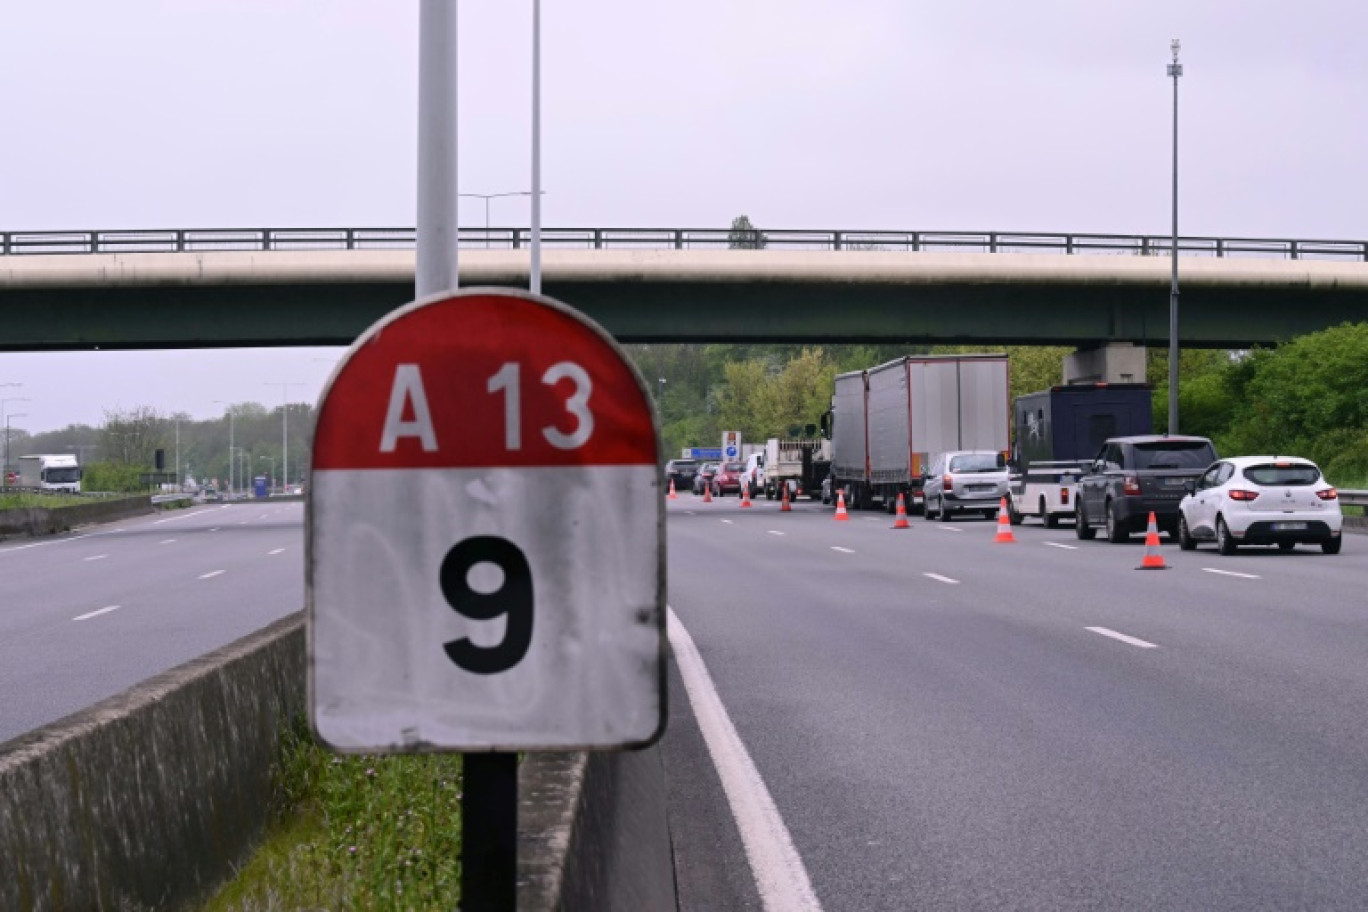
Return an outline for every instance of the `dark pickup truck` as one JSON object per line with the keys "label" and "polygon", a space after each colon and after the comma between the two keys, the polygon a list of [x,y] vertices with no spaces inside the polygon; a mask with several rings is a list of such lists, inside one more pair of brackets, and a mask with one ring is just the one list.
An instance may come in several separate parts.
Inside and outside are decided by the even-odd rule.
{"label": "dark pickup truck", "polygon": [[1199,477],[1217,457],[1213,443],[1204,437],[1170,435],[1138,435],[1110,438],[1105,441],[1086,474],[1078,482],[1075,512],[1077,538],[1085,540],[1093,539],[1099,526],[1104,527],[1109,542],[1122,543],[1133,533],[1146,531],[1149,512],[1154,512],[1159,530],[1176,537],[1179,514],[1178,505],[1185,493],[1187,480]]}

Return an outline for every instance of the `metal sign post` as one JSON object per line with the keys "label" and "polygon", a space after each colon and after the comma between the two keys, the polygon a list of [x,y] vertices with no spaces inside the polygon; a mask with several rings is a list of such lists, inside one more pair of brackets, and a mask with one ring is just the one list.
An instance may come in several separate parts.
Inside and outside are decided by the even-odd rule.
{"label": "metal sign post", "polygon": [[509,289],[470,289],[415,302],[375,324],[350,348],[322,396],[318,410],[307,520],[307,609],[311,722],[318,738],[338,751],[372,753],[459,751],[467,753],[465,868],[465,910],[511,908],[515,860],[516,751],[612,749],[646,746],[664,732],[664,519],[655,418],[644,383],[613,340],[589,319],[550,299]]}

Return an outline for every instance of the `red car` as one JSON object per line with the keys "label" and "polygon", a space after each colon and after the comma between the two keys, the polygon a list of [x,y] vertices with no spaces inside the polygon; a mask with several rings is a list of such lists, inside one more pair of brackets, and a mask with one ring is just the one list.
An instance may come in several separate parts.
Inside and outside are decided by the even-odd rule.
{"label": "red car", "polygon": [[712,489],[714,496],[721,496],[727,493],[735,493],[739,496],[741,489],[741,478],[745,468],[742,463],[731,462],[720,464],[712,480]]}

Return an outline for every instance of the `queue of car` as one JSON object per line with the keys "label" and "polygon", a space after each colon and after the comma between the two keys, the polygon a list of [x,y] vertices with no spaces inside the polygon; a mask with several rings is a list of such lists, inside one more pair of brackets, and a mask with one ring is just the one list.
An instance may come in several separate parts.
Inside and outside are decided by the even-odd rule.
{"label": "queue of car", "polygon": [[[1281,454],[1218,458],[1211,440],[1201,436],[1148,434],[1109,438],[1076,485],[1074,523],[1076,538],[1092,541],[1101,530],[1110,542],[1123,543],[1135,534],[1147,532],[1150,519],[1185,551],[1212,542],[1221,555],[1234,555],[1241,546],[1272,546],[1288,552],[1300,544],[1319,546],[1325,554],[1338,554],[1342,547],[1343,514],[1337,490],[1326,481],[1319,467],[1309,459]],[[947,521],[956,513],[978,513],[991,518],[1008,495],[1009,474],[1002,453],[984,450],[956,450],[936,455],[924,481],[924,518]],[[736,462],[698,464],[695,460],[671,460],[665,473],[679,488],[687,483],[696,494],[708,487],[715,496],[741,492],[755,466]],[[831,504],[836,499],[828,478],[821,484],[821,502]]]}

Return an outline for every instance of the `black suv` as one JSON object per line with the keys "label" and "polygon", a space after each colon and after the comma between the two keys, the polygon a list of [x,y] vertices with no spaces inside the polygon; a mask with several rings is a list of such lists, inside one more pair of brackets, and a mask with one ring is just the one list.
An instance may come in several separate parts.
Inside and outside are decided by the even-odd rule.
{"label": "black suv", "polygon": [[682,458],[668,461],[665,470],[667,488],[669,482],[673,481],[676,492],[684,492],[692,489],[694,480],[699,468],[698,460]]}
{"label": "black suv", "polygon": [[1218,457],[1210,439],[1194,436],[1138,435],[1112,438],[1105,441],[1087,473],[1079,480],[1075,502],[1076,536],[1084,540],[1093,539],[1099,526],[1105,527],[1108,540],[1115,543],[1124,542],[1132,533],[1146,531],[1149,512],[1154,512],[1159,530],[1175,537],[1179,518],[1178,506],[1185,493],[1188,480],[1199,477]]}

